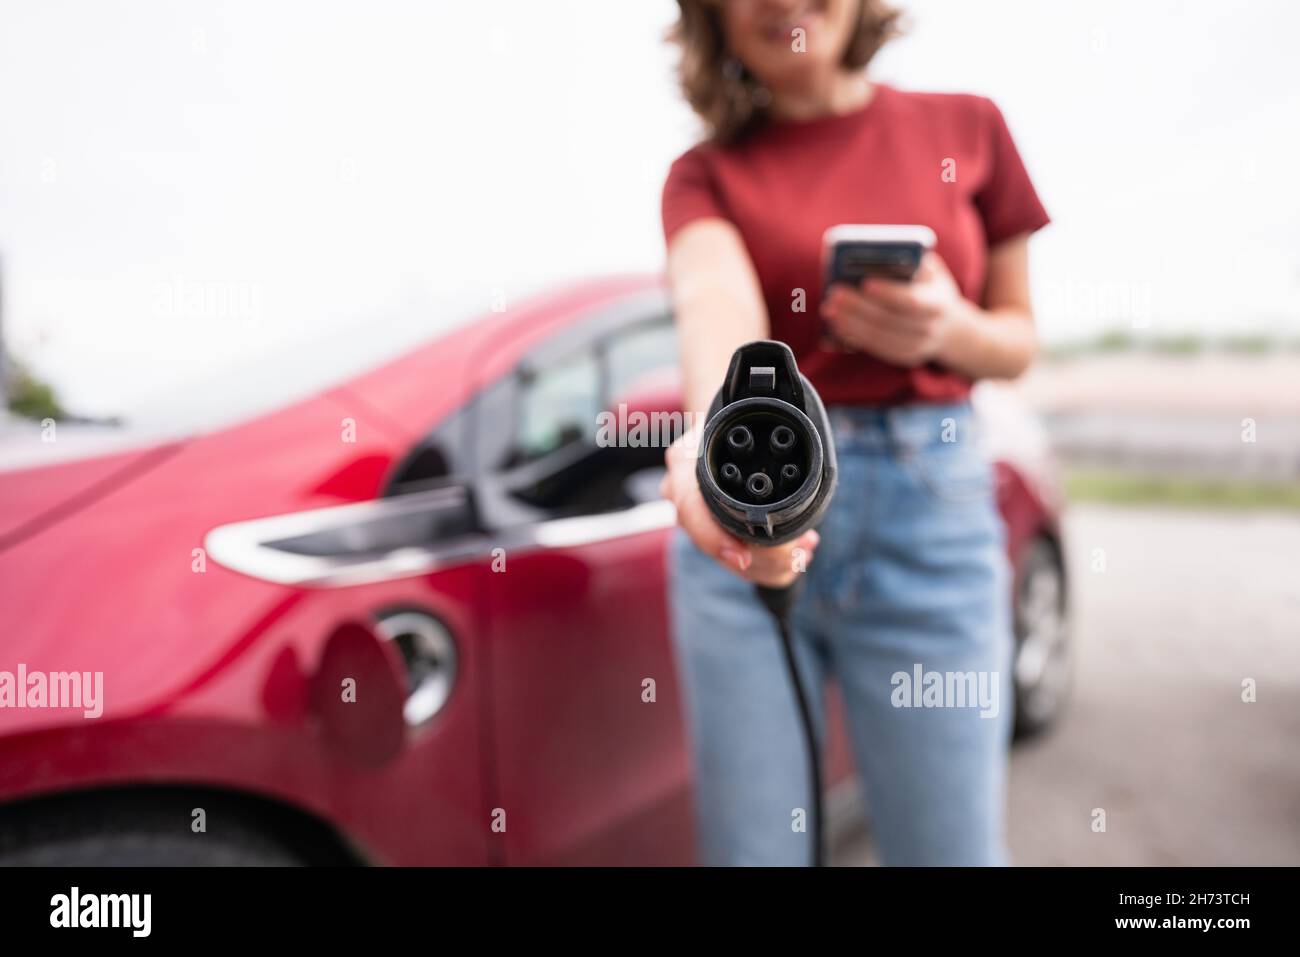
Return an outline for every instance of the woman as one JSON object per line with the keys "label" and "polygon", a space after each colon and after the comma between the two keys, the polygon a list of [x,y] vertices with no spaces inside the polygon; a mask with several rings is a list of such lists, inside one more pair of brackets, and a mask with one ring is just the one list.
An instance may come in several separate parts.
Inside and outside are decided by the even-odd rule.
{"label": "woman", "polygon": [[[1005,751],[1011,716],[1009,583],[990,469],[975,439],[967,397],[973,379],[1017,376],[1036,352],[1027,270],[1028,237],[1048,222],[999,111],[987,98],[906,92],[869,81],[863,68],[895,31],[897,14],[876,0],[680,0],[681,86],[711,135],[673,163],[662,194],[668,270],[680,330],[687,409],[705,410],[737,345],[770,337],[787,343],[829,407],[839,457],[840,489],[820,529],[775,549],[746,546],[716,525],[698,492],[690,435],[669,450],[666,487],[682,526],[671,555],[674,627],[695,753],[700,851],[707,864],[805,864],[811,859],[805,756],[794,704],[772,623],[753,597],[752,583],[786,585],[807,565],[805,588],[794,613],[799,666],[820,714],[823,680],[834,675],[843,691],[849,733],[881,856],[885,864],[1002,864]],[[838,223],[923,224],[939,238],[911,283],[876,280],[823,293],[818,275],[822,233]],[[923,674],[975,675],[1000,691],[996,707],[923,707],[898,688],[921,667]]]}

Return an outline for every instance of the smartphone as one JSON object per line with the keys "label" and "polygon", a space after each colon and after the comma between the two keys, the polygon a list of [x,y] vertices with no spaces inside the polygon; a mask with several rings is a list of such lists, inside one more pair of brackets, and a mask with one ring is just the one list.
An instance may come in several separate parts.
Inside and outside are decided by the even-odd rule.
{"label": "smartphone", "polygon": [[823,235],[823,256],[824,290],[837,281],[857,286],[867,277],[878,276],[897,280],[910,281],[918,268],[924,253],[935,245],[936,239],[933,229],[919,225],[886,225],[844,224],[829,228]]}
{"label": "smartphone", "polygon": [[[891,225],[843,224],[826,229],[823,238],[823,254],[824,294],[834,282],[858,286],[866,277],[879,276],[896,280],[909,281],[913,278],[926,251],[933,248],[936,238],[932,228],[918,225]],[[822,349],[835,352],[851,351],[823,322],[821,338]]]}

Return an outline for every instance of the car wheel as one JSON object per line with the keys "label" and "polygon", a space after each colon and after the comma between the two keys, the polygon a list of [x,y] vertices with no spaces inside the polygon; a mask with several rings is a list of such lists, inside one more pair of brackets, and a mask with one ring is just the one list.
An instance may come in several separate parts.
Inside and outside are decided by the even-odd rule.
{"label": "car wheel", "polygon": [[[136,792],[62,796],[0,808],[0,866],[292,866],[343,863],[332,853],[325,836],[317,836],[312,826],[219,794],[172,795]],[[197,807],[204,810],[206,831],[196,834],[190,827]]]}
{"label": "car wheel", "polygon": [[1016,695],[1015,736],[1020,739],[1039,733],[1053,723],[1064,709],[1071,683],[1072,661],[1067,615],[1067,594],[1064,567],[1055,544],[1045,537],[1038,537],[1028,545],[1022,561],[1014,601],[1015,655],[1013,668]]}

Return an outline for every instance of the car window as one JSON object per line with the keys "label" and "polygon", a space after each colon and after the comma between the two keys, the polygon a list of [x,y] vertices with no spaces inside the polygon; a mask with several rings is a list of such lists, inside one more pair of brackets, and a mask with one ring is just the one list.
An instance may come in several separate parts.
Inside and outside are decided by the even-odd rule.
{"label": "car window", "polygon": [[605,348],[608,377],[608,402],[612,404],[627,394],[637,382],[652,372],[675,366],[678,359],[676,329],[668,314],[613,333],[606,341]]}
{"label": "car window", "polygon": [[602,394],[600,368],[596,354],[590,350],[581,350],[545,367],[532,370],[523,378],[518,398],[517,415],[518,426],[508,463],[513,466],[535,461],[568,446],[593,441],[598,415],[602,407]]}
{"label": "car window", "polygon": [[[410,453],[389,483],[387,495],[423,490],[482,470],[494,491],[483,495],[478,507],[491,511],[487,525],[507,525],[539,518],[597,514],[623,509],[657,498],[665,445],[678,435],[677,427],[663,433],[667,439],[606,442],[611,426],[607,418],[614,406],[646,384],[654,394],[676,382],[676,332],[669,311],[646,312],[602,315],[603,329],[573,325],[536,348],[517,372],[483,389],[462,414],[445,423]],[[515,502],[532,513],[511,511]]]}

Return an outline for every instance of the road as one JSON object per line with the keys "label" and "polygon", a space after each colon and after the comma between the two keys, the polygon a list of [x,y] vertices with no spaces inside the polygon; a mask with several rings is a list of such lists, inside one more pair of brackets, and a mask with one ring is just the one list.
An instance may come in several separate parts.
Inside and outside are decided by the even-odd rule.
{"label": "road", "polygon": [[[1300,865],[1300,514],[1209,512],[1077,505],[1067,518],[1075,614],[1076,676],[1073,696],[1063,720],[1043,738],[1015,746],[1012,761],[1009,806],[1009,842],[1014,863],[1028,865]],[[845,865],[872,863],[869,835],[842,842],[833,859]],[[1256,701],[1242,701],[1244,679],[1255,681]],[[1105,810],[1105,832],[1093,831],[1094,809]]]}

